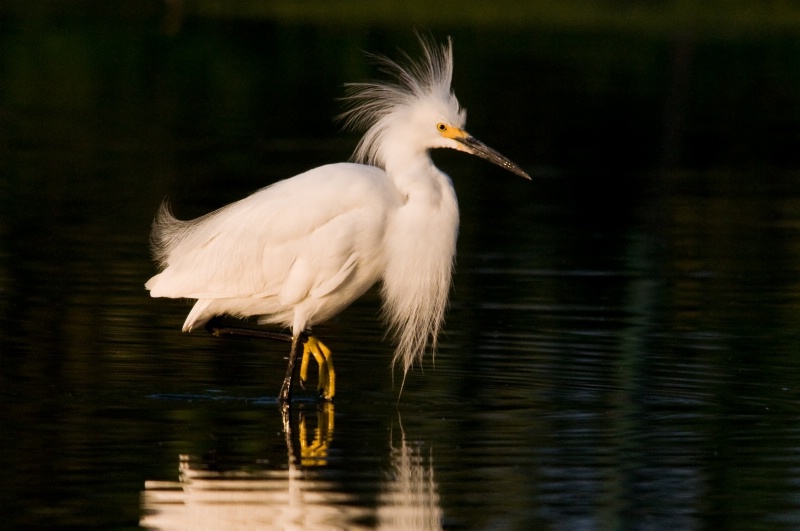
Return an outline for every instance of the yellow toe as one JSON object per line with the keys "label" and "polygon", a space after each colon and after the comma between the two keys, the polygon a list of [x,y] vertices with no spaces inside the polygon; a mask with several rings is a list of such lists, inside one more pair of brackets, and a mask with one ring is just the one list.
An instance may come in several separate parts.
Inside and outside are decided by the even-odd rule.
{"label": "yellow toe", "polygon": [[[304,352],[303,363],[307,365],[306,358],[308,353],[314,356],[319,366],[319,376],[318,387],[321,397],[327,400],[332,400],[335,394],[335,374],[333,366],[331,350],[314,336],[309,336],[304,346]],[[301,378],[304,373],[301,366]]]}

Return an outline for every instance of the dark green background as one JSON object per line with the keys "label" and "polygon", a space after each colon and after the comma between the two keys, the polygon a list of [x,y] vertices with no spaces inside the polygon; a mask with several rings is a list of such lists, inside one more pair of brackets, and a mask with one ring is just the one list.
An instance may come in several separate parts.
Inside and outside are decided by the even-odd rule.
{"label": "dark green background", "polygon": [[[336,495],[321,505],[341,512],[334,525],[378,527],[386,507],[416,511],[452,529],[760,529],[795,528],[800,520],[799,352],[800,282],[800,8],[793,2],[280,2],[143,1],[0,2],[0,528],[134,528],[149,508],[142,498],[146,480],[177,481],[179,455],[188,455],[194,468],[216,472],[288,474],[288,458],[275,396],[284,370],[284,345],[224,341],[180,331],[189,303],[149,299],[142,285],[154,271],[147,248],[151,219],[166,196],[180,217],[200,215],[281,178],[349,157],[359,137],[336,121],[344,84],[380,75],[362,52],[417,54],[416,31],[440,40],[452,35],[455,55],[454,91],[468,111],[468,130],[531,172],[531,183],[461,153],[436,152],[433,159],[453,177],[463,215],[454,288],[440,353],[409,375],[398,403],[399,376],[390,373],[391,343],[383,338],[375,291],[317,331],[335,351],[339,378],[333,436],[325,465],[302,467],[308,491]],[[404,456],[421,482],[417,498],[386,497],[398,485]],[[298,406],[314,426],[314,402],[305,398]]]}

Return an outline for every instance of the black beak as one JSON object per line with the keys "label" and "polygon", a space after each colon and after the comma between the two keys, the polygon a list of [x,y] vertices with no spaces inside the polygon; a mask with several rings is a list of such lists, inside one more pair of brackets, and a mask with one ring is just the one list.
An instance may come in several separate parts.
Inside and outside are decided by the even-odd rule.
{"label": "black beak", "polygon": [[468,135],[464,137],[454,139],[464,146],[464,151],[480,157],[493,163],[530,181],[531,177],[517,165],[501,154],[473,137]]}

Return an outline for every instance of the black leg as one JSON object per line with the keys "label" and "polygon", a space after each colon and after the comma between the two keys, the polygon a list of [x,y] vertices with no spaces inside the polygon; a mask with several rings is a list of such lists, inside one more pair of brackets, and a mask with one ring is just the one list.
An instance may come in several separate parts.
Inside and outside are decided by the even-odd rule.
{"label": "black leg", "polygon": [[246,337],[262,339],[269,339],[285,341],[292,341],[292,336],[284,333],[279,333],[256,329],[226,326],[219,317],[215,317],[208,322],[205,327],[207,331],[216,337]]}
{"label": "black leg", "polygon": [[305,333],[302,333],[292,338],[292,344],[286,374],[281,389],[279,397],[279,401],[283,403],[288,403],[291,401],[292,387],[297,358],[304,346],[306,339]]}
{"label": "black leg", "polygon": [[[279,401],[284,404],[290,403],[292,394],[292,386],[297,359],[309,338],[308,332],[304,332],[295,337],[288,334],[271,332],[257,329],[226,326],[220,317],[213,317],[206,325],[207,331],[216,337],[243,337],[279,340],[291,342],[291,349],[286,373],[279,396]],[[318,342],[314,343],[320,345],[326,353],[328,349]],[[332,374],[332,364],[329,370]],[[331,382],[331,397],[333,387]]]}

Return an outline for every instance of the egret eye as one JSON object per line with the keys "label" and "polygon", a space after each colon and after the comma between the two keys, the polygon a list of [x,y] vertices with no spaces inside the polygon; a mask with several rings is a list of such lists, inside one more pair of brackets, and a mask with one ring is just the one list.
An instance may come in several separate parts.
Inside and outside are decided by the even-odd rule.
{"label": "egret eye", "polygon": [[438,123],[437,126],[436,126],[439,132],[444,132],[449,128],[443,123]]}

